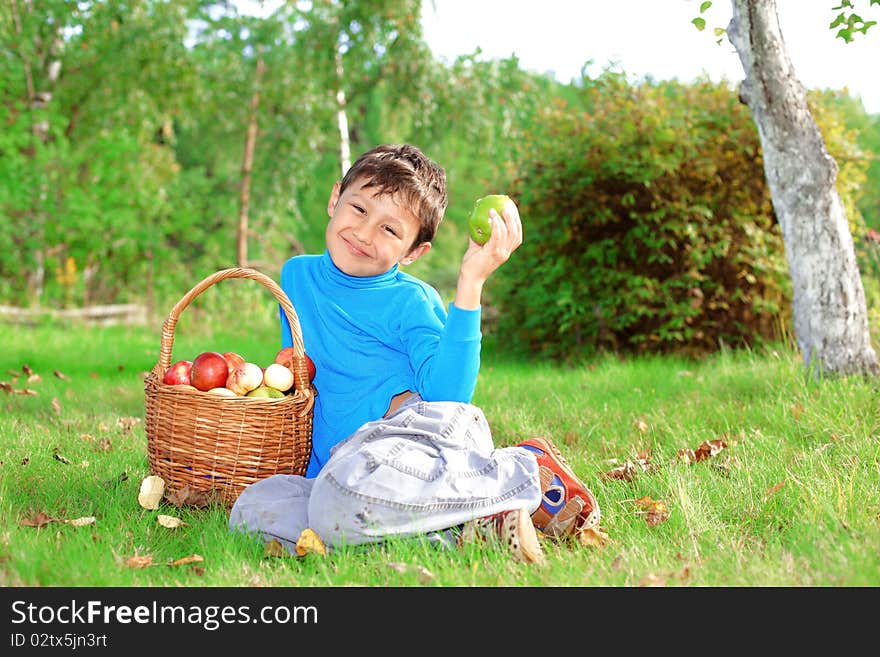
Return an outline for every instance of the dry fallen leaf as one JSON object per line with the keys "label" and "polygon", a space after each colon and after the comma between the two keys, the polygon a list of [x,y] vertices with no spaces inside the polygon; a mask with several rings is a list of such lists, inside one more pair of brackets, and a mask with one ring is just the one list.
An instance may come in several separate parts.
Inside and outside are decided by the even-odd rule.
{"label": "dry fallen leaf", "polygon": [[48,515],[42,511],[38,511],[32,518],[22,518],[19,524],[22,526],[38,527],[37,528],[45,526],[45,525],[58,520],[57,518]]}
{"label": "dry fallen leaf", "polygon": [[603,473],[603,476],[608,479],[613,479],[627,481],[633,481],[637,473],[636,465],[631,461],[627,459],[623,464]]}
{"label": "dry fallen leaf", "polygon": [[175,567],[192,563],[203,562],[204,558],[197,554],[193,554],[188,556],[177,559],[168,564]]}
{"label": "dry fallen leaf", "polygon": [[0,381],[0,390],[1,390],[9,394],[13,394],[13,386],[9,383],[5,381]]}
{"label": "dry fallen leaf", "polygon": [[30,374],[27,379],[27,383],[39,383],[41,380],[41,376],[38,374]]}
{"label": "dry fallen leaf", "polygon": [[65,464],[70,464],[70,460],[68,458],[61,454],[56,450],[53,454],[54,459],[55,459]]}
{"label": "dry fallen leaf", "polygon": [[157,509],[164,493],[165,483],[163,479],[158,476],[152,475],[145,477],[142,481],[138,498],[138,503],[144,508],[151,510]]}
{"label": "dry fallen leaf", "polygon": [[278,540],[273,538],[265,544],[264,557],[287,557],[291,556],[290,554]]}
{"label": "dry fallen leaf", "polygon": [[55,369],[53,373],[55,377],[56,377],[62,380],[69,380],[67,376],[59,370]]}
{"label": "dry fallen leaf", "polygon": [[610,541],[608,534],[599,527],[578,530],[576,533],[576,537],[581,546],[599,548],[604,547],[606,543]]}
{"label": "dry fallen leaf", "polygon": [[61,412],[62,408],[60,403],[57,398],[58,397],[54,397],[51,402],[51,405],[55,413],[58,414]]}
{"label": "dry fallen leaf", "polygon": [[219,493],[213,490],[208,491],[195,489],[186,484],[179,490],[167,492],[165,497],[168,502],[177,507],[188,506],[203,508],[208,506],[216,500]]}
{"label": "dry fallen leaf", "polygon": [[783,480],[776,484],[765,491],[765,496],[770,497],[782,488],[785,484],[787,480]]}
{"label": "dry fallen leaf", "polygon": [[614,479],[628,481],[632,481],[638,473],[646,473],[653,469],[657,469],[655,465],[650,463],[650,457],[646,455],[640,455],[633,460],[627,459],[623,464],[603,473],[603,476],[608,479]]}
{"label": "dry fallen leaf", "polygon": [[701,461],[715,456],[727,447],[725,440],[719,439],[715,440],[708,440],[701,443],[695,453],[698,461]]}
{"label": "dry fallen leaf", "polygon": [[295,548],[297,556],[304,556],[309,553],[314,553],[322,555],[326,555],[326,549],[322,541],[316,532],[309,528],[305,528],[302,532],[297,540]]}
{"label": "dry fallen leaf", "polygon": [[168,515],[160,514],[156,516],[158,523],[164,527],[172,529],[182,526],[186,526],[187,523],[176,517]]}
{"label": "dry fallen leaf", "polygon": [[669,516],[669,511],[667,503],[662,500],[655,500],[647,496],[637,499],[636,504],[641,510],[640,512],[645,514],[645,520],[649,526],[654,526],[667,520]]}
{"label": "dry fallen leaf", "polygon": [[153,556],[133,556],[126,560],[126,565],[131,568],[135,568],[137,569],[142,568],[153,565]]}
{"label": "dry fallen leaf", "polygon": [[726,441],[720,439],[703,441],[696,450],[688,448],[680,449],[677,454],[679,459],[688,464],[703,461],[716,455],[727,447]]}
{"label": "dry fallen leaf", "polygon": [[90,525],[96,523],[96,518],[93,516],[90,516],[67,520],[62,521],[75,527]]}
{"label": "dry fallen leaf", "polygon": [[34,373],[33,372],[32,368],[27,364],[23,364],[21,370],[28,376],[29,376]]}

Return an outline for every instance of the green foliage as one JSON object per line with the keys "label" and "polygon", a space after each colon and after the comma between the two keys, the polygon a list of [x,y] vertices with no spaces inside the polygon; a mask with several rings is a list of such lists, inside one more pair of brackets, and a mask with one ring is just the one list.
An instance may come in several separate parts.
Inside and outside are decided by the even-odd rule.
{"label": "green foliage", "polygon": [[[779,281],[782,248],[772,226],[755,139],[742,108],[718,90],[674,85],[629,85],[611,75],[579,87],[521,70],[515,57],[485,62],[479,50],[449,63],[435,62],[421,37],[418,0],[286,3],[264,18],[239,15],[234,4],[204,0],[110,0],[103,2],[45,1],[2,5],[0,13],[0,301],[20,305],[63,306],[145,300],[161,315],[203,276],[235,263],[244,138],[255,98],[258,130],[250,186],[248,263],[273,275],[290,254],[322,251],[328,192],[340,173],[337,91],[344,90],[353,156],[381,141],[414,141],[447,169],[450,207],[431,254],[409,270],[431,281],[450,300],[466,242],[466,217],[476,197],[507,192],[521,203],[527,226],[524,266],[519,256],[501,271],[534,269],[541,275],[513,274],[508,282],[522,289],[510,315],[521,343],[539,351],[572,333],[587,353],[599,348],[705,350],[761,326],[758,336],[772,336],[785,321],[784,282]],[[830,129],[849,150],[835,152],[855,237],[863,233],[856,207],[870,226],[878,226],[876,159],[864,180],[863,163],[877,150],[878,124],[847,110],[844,94],[825,98]],[[507,296],[490,287],[485,296],[488,322]],[[586,195],[586,204],[570,208],[563,199],[568,188]],[[587,232],[597,238],[582,252],[570,245],[567,230],[580,241]],[[542,328],[541,300],[551,299],[553,327]],[[600,303],[590,289],[618,290]],[[611,264],[629,262],[630,274]],[[266,69],[257,81],[257,61]]]}
{"label": "green foliage", "polygon": [[[876,20],[866,20],[860,15],[851,10],[855,10],[856,6],[852,0],[840,0],[840,4],[831,8],[834,11],[842,10],[829,25],[829,29],[839,28],[836,35],[838,38],[842,38],[845,42],[849,43],[854,40],[854,35],[860,33],[864,36],[870,28],[877,24]],[[866,9],[874,5],[880,5],[880,0],[869,0]]]}
{"label": "green foliage", "polygon": [[740,345],[778,336],[788,309],[784,251],[764,179],[757,134],[748,111],[727,87],[708,83],[686,86],[675,83],[628,85],[622,75],[608,72],[595,80],[585,80],[578,103],[554,107],[536,127],[527,146],[532,158],[523,165],[515,192],[527,229],[527,238],[514,264],[504,270],[491,298],[501,309],[500,334],[534,354],[574,358],[601,350],[706,352],[724,343]]}

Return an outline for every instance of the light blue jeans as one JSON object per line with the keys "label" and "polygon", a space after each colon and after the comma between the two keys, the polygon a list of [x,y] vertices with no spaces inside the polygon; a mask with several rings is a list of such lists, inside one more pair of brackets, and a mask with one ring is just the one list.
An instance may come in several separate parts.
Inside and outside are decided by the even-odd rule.
{"label": "light blue jeans", "polygon": [[308,527],[315,531],[328,547],[376,542],[391,536],[425,535],[460,525],[472,519],[521,507],[534,512],[541,500],[537,461],[530,451],[518,447],[494,448],[487,420],[478,406],[454,402],[426,402],[416,395],[407,400],[391,417],[367,423],[333,448],[327,463],[313,480],[296,475],[274,475],[246,487],[230,510],[229,529],[260,534],[264,540],[275,538],[292,552],[302,530]]}

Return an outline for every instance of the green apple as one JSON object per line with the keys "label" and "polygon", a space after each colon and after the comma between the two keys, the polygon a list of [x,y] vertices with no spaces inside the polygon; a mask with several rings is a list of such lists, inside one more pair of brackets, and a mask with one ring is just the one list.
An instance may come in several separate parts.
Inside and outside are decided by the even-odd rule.
{"label": "green apple", "polygon": [[491,233],[491,229],[489,221],[489,210],[494,209],[500,216],[505,205],[514,202],[506,195],[495,194],[485,196],[477,200],[470,214],[468,221],[469,232],[472,239],[479,245],[483,245],[489,240]]}
{"label": "green apple", "polygon": [[280,398],[284,397],[284,393],[274,388],[267,386],[260,386],[248,392],[244,395],[248,397],[269,398]]}

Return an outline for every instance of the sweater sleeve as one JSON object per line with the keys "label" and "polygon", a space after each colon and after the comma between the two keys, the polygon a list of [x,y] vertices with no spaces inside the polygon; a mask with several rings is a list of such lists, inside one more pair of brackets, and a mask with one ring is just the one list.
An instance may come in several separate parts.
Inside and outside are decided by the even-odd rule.
{"label": "sweater sleeve", "polygon": [[441,322],[439,333],[435,330],[425,330],[426,326],[411,326],[403,330],[410,337],[406,341],[415,373],[416,384],[421,397],[427,401],[451,401],[470,402],[475,390],[480,363],[481,333],[480,329],[481,309],[465,310],[449,303],[448,313],[444,313],[438,299],[438,305],[435,309],[436,316]]}

